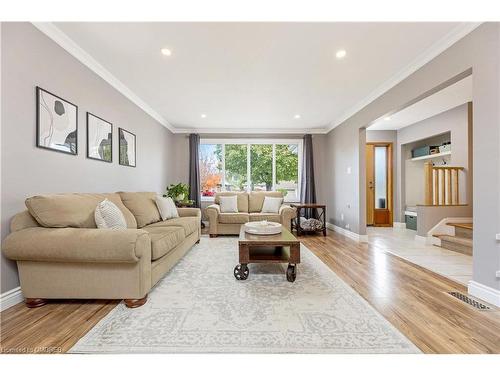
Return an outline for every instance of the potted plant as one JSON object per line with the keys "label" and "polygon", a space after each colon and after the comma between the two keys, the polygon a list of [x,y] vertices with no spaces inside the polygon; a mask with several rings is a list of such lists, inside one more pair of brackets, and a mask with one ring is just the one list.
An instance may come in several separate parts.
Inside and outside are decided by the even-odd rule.
{"label": "potted plant", "polygon": [[183,202],[188,200],[189,192],[189,185],[183,183],[179,183],[177,184],[171,184],[166,188],[166,192],[165,196],[171,197],[174,201],[179,202]]}

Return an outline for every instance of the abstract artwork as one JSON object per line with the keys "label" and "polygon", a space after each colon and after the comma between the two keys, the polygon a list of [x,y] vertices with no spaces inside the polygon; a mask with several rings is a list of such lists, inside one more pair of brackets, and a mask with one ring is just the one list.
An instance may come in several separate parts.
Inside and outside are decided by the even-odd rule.
{"label": "abstract artwork", "polygon": [[136,167],[136,136],[132,133],[125,130],[119,127],[119,164],[125,166]]}
{"label": "abstract artwork", "polygon": [[36,88],[37,112],[37,138],[36,143],[37,147],[48,149],[55,151],[76,155],[78,151],[77,148],[77,129],[78,107],[71,103],[39,87]]}
{"label": "abstract artwork", "polygon": [[91,159],[99,160],[111,163],[112,161],[112,124],[88,112],[87,113],[87,157]]}

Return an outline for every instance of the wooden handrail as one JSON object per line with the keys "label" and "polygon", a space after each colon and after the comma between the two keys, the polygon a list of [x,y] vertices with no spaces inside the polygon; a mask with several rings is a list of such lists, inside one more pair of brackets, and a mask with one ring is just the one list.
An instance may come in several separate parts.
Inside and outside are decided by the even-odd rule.
{"label": "wooden handrail", "polygon": [[431,206],[453,206],[460,205],[459,198],[459,172],[464,170],[464,167],[444,165],[440,166],[435,166],[430,162],[426,162],[424,165],[424,177],[425,181],[424,194],[424,205]]}

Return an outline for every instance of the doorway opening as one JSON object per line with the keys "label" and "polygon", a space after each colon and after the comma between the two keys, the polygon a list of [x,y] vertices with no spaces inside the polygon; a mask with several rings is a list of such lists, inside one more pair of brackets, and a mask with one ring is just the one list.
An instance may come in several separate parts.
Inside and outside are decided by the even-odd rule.
{"label": "doorway opening", "polygon": [[388,227],[393,226],[393,143],[366,143],[366,210],[366,222],[368,226],[384,226]]}

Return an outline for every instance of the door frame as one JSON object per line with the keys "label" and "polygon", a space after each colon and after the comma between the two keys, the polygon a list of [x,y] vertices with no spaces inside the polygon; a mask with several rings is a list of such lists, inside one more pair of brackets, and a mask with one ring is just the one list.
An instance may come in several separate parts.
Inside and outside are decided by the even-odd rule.
{"label": "door frame", "polygon": [[[386,176],[387,196],[387,208],[389,212],[389,224],[377,224],[375,223],[371,226],[378,227],[392,227],[394,224],[393,217],[394,219],[393,190],[393,142],[366,142],[366,145],[371,145],[375,147],[387,147],[387,172]],[[368,210],[368,206],[366,206],[365,215],[366,217]],[[367,167],[365,165],[365,176]]]}

